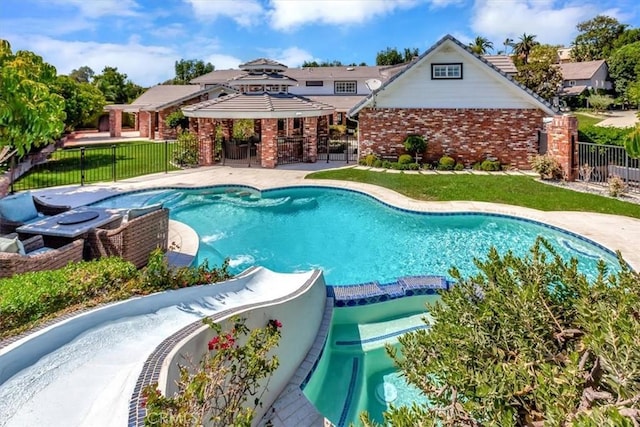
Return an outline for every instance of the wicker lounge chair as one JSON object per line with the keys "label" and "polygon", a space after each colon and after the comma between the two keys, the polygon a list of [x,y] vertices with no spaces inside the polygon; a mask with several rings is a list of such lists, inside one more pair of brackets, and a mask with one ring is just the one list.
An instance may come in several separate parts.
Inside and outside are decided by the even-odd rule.
{"label": "wicker lounge chair", "polygon": [[[54,270],[64,267],[70,262],[77,262],[83,260],[83,250],[84,242],[82,239],[76,240],[59,248],[42,251],[37,250],[44,248],[44,244],[42,236],[38,235],[27,239],[22,240],[26,254],[24,255],[13,253],[0,252],[0,277],[9,277],[16,274],[34,271]],[[18,237],[16,233],[1,237],[12,238]]]}
{"label": "wicker lounge chair", "polygon": [[[71,208],[70,206],[62,205],[52,205],[44,202],[33,196],[33,201],[37,212],[43,215],[48,216],[54,215],[70,210]],[[7,219],[0,216],[0,235],[4,235],[12,233],[19,227],[25,224],[25,222],[13,221]]]}
{"label": "wicker lounge chair", "polygon": [[122,258],[133,263],[138,268],[145,266],[152,251],[159,247],[166,252],[168,239],[169,210],[165,208],[147,213],[137,218],[122,222],[117,228],[111,229],[96,228],[89,233],[87,238],[91,258],[109,257],[113,256]]}

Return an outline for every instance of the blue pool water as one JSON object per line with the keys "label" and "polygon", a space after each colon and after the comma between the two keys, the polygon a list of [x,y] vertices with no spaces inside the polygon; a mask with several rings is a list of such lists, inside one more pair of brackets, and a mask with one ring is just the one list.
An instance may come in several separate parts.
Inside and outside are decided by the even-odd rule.
{"label": "blue pool water", "polygon": [[171,218],[186,223],[200,235],[200,247],[197,257],[198,263],[208,260],[211,265],[217,265],[229,257],[232,273],[237,273],[253,265],[261,265],[279,272],[305,271],[314,268],[323,269],[328,284],[341,285],[377,281],[384,284],[406,275],[447,275],[450,267],[455,266],[465,275],[476,273],[473,257],[484,258],[491,245],[503,253],[510,249],[520,255],[526,254],[539,234],[548,239],[564,258],[578,257],[581,271],[591,276],[595,275],[598,260],[602,259],[615,270],[618,263],[614,255],[589,241],[535,222],[497,215],[471,214],[422,214],[395,209],[365,195],[352,191],[314,187],[298,187],[261,192],[245,187],[214,187],[201,189],[166,189],[132,193],[104,200],[95,205],[110,207],[135,207],[161,202],[171,210]]}

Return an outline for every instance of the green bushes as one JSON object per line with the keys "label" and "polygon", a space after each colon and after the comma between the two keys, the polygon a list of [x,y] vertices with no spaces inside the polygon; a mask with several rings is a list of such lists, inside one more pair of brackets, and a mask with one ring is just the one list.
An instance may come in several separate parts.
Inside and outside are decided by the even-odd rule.
{"label": "green bushes", "polygon": [[98,260],[71,264],[60,270],[27,273],[0,280],[0,339],[32,326],[35,322],[45,319],[72,307],[83,308],[106,302],[125,299],[137,295],[200,284],[217,282],[229,278],[226,261],[220,268],[210,268],[205,264],[196,268],[189,267],[173,269],[169,268],[162,253],[158,251],[152,254],[148,267],[144,270],[138,271],[133,264],[117,258],[105,258]]}
{"label": "green bushes", "polygon": [[480,169],[484,171],[500,171],[501,169],[501,165],[499,161],[495,160],[491,160],[487,159],[488,160],[484,160],[481,164]]}
{"label": "green bushes", "polygon": [[398,163],[403,165],[405,164],[409,164],[414,162],[414,160],[411,155],[405,154],[401,155],[400,155],[398,159]]}
{"label": "green bushes", "polygon": [[452,157],[447,156],[443,156],[439,159],[438,164],[438,170],[453,170],[455,166],[456,162]]}
{"label": "green bushes", "polygon": [[591,126],[586,126],[578,131],[578,135],[579,141],[599,144],[623,146],[628,137],[635,129],[631,127],[625,128],[605,127],[590,125]]}

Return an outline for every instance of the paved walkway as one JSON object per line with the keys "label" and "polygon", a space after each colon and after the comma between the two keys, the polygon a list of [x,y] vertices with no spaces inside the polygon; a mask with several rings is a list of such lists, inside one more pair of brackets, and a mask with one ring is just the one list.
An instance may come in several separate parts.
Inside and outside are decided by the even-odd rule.
{"label": "paved walkway", "polygon": [[638,110],[612,110],[614,111],[609,111],[603,115],[593,115],[593,117],[604,118],[601,122],[597,123],[597,126],[612,127],[617,127],[622,128],[627,127],[631,127],[639,123],[640,123],[640,120],[637,115]]}
{"label": "paved walkway", "polygon": [[[425,212],[484,212],[511,215],[547,223],[574,232],[590,239],[612,250],[620,250],[626,260],[636,271],[640,271],[640,253],[638,246],[640,239],[640,219],[597,213],[557,211],[547,212],[510,205],[470,201],[431,202],[413,200],[391,190],[369,184],[341,181],[304,179],[309,170],[266,169],[258,168],[236,168],[216,166],[191,170],[152,175],[111,183],[82,186],[57,187],[33,192],[51,203],[61,203],[76,206],[87,204],[124,191],[161,187],[179,187],[192,188],[213,185],[249,185],[261,190],[279,187],[313,185],[328,186],[362,191],[388,203],[402,208]],[[319,163],[307,167],[322,167]]]}

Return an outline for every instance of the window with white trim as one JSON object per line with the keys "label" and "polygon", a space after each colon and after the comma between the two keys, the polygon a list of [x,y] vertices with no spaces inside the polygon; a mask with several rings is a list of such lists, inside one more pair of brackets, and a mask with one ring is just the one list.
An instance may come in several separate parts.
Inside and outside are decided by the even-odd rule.
{"label": "window with white trim", "polygon": [[356,94],[357,92],[356,81],[336,81],[334,84],[334,93],[337,94]]}
{"label": "window with white trim", "polygon": [[445,64],[432,64],[432,79],[462,79],[462,63],[447,63]]}
{"label": "window with white trim", "polygon": [[319,87],[323,86],[323,81],[321,80],[309,80],[305,83],[307,87]]}

